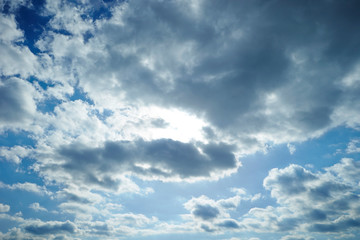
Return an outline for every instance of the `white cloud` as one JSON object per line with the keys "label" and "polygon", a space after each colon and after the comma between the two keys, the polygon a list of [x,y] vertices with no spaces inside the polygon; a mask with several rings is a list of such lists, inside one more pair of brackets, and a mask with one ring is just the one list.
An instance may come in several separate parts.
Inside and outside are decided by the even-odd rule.
{"label": "white cloud", "polygon": [[194,222],[195,225],[199,230],[207,232],[217,232],[238,231],[244,228],[238,220],[231,217],[231,212],[236,211],[241,202],[246,201],[254,201],[258,199],[261,195],[257,194],[253,196],[249,194],[248,195],[244,189],[233,189],[233,192],[238,193],[235,196],[224,199],[214,200],[204,195],[198,197],[194,197],[185,203],[184,206],[192,215],[183,215],[183,218]]}
{"label": "white cloud", "polygon": [[[279,205],[278,207],[256,208],[251,209],[242,219],[241,224],[254,231],[272,232],[283,231],[291,231],[341,234],[350,230],[358,230],[360,223],[358,216],[359,202],[359,180],[358,175],[359,167],[359,163],[351,159],[342,159],[342,161],[328,168],[323,172],[314,173],[297,165],[291,165],[283,169],[272,169],[264,180],[264,187],[271,191],[271,196],[274,197]],[[344,174],[351,169],[351,172]]]}
{"label": "white cloud", "polygon": [[17,26],[14,15],[6,16],[2,14],[0,14],[0,41],[6,42],[7,43],[11,43],[12,41],[21,40],[22,40],[23,36],[23,35],[22,31],[17,28]]}
{"label": "white cloud", "polygon": [[1,204],[0,202],[0,212],[6,212],[10,211],[10,206],[5,204]]}
{"label": "white cloud", "polygon": [[29,156],[33,150],[32,148],[25,147],[19,146],[15,146],[13,147],[0,147],[0,156],[1,156],[7,160],[18,164],[21,163],[22,159]]}
{"label": "white cloud", "polygon": [[356,153],[360,152],[360,139],[352,139],[351,142],[349,142],[346,149],[346,153]]}
{"label": "white cloud", "polygon": [[293,155],[295,153],[296,149],[295,145],[293,145],[289,143],[287,143],[287,147],[288,149],[290,154]]}
{"label": "white cloud", "polygon": [[13,77],[8,79],[0,79],[0,104],[3,106],[0,110],[0,131],[4,129],[11,128],[29,129],[35,116],[36,112],[36,105],[34,100],[35,90],[31,84],[24,80],[17,78]]}
{"label": "white cloud", "polygon": [[22,183],[6,184],[2,183],[4,182],[0,182],[0,188],[3,188],[13,190],[19,190],[31,192],[42,195],[46,194],[47,195],[51,195],[51,192],[48,191],[45,186],[40,186],[34,183],[26,182]]}
{"label": "white cloud", "polygon": [[41,206],[40,205],[38,202],[35,202],[31,204],[30,203],[29,208],[30,208],[34,210],[35,211],[43,211],[47,212],[47,209]]}

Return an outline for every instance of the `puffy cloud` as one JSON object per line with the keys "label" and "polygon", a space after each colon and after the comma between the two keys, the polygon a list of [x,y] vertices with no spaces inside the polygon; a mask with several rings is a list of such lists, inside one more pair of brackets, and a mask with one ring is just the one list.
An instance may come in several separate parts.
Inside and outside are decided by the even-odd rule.
{"label": "puffy cloud", "polygon": [[360,145],[360,139],[354,139],[350,141],[347,146],[346,152],[349,153],[356,153],[360,152],[360,148],[359,143]]}
{"label": "puffy cloud", "polygon": [[15,75],[20,74],[25,77],[35,73],[38,66],[37,59],[36,55],[31,52],[28,47],[15,44],[16,41],[20,43],[24,40],[23,37],[23,32],[18,29],[15,19],[14,15],[5,15],[1,13],[0,16],[0,33],[0,53],[2,57],[0,60],[0,75]]}
{"label": "puffy cloud", "polygon": [[[122,184],[126,184],[126,175],[134,175],[144,179],[160,179],[166,181],[194,180],[198,179],[215,178],[226,175],[235,171],[240,164],[232,152],[233,146],[222,143],[218,144],[211,143],[198,146],[191,143],[184,143],[168,139],[160,139],[151,141],[138,140],[134,141],[106,141],[103,146],[97,147],[89,147],[85,145],[75,143],[59,147],[53,155],[43,158],[39,155],[39,161],[36,165],[36,170],[47,178],[59,182],[63,181],[66,183],[74,182],[100,189],[108,189],[119,190]],[[131,187],[131,182],[128,182],[128,186]],[[60,174],[63,178],[57,178]]]}
{"label": "puffy cloud", "polygon": [[291,153],[291,155],[295,153],[296,149],[295,145],[293,145],[289,143],[288,142],[287,147],[288,148],[290,155]]}
{"label": "puffy cloud", "polygon": [[33,150],[34,149],[32,149],[28,147],[18,146],[15,146],[11,147],[0,147],[0,156],[4,158],[9,161],[19,164],[22,160],[25,157],[29,156]]}
{"label": "puffy cloud", "polygon": [[40,186],[34,183],[26,182],[22,183],[6,184],[2,183],[4,182],[0,182],[0,188],[3,188],[13,190],[19,190],[31,192],[36,193],[41,195],[45,194],[47,195],[51,195],[51,192],[48,191],[45,186]]}
{"label": "puffy cloud", "polygon": [[359,202],[359,185],[358,172],[360,168],[358,162],[351,159],[342,159],[342,161],[330,167],[326,168],[324,172],[320,172],[314,173],[298,165],[291,165],[283,169],[272,169],[264,180],[264,187],[271,191],[271,195],[277,200],[279,207],[255,208],[250,210],[243,218],[241,222],[246,228],[258,231],[268,231],[270,232],[281,231],[332,233],[340,234],[345,232],[359,229],[359,220],[358,215],[360,207]]}
{"label": "puffy cloud", "polygon": [[353,159],[349,158],[343,158],[339,163],[335,164],[332,166],[327,168],[326,170],[332,173],[338,177],[347,184],[355,186],[359,186],[360,184],[360,174],[359,176],[360,170],[360,165],[359,161],[354,161]]}
{"label": "puffy cloud", "polygon": [[17,28],[17,26],[14,15],[6,16],[2,14],[0,14],[0,40],[8,43],[13,41],[20,40],[23,36],[23,35],[22,31]]}
{"label": "puffy cloud", "polygon": [[81,204],[93,204],[102,201],[102,197],[99,194],[93,193],[87,189],[85,189],[82,185],[81,187],[71,184],[66,188],[64,188],[56,193],[57,198],[68,202],[73,202]]}
{"label": "puffy cloud", "polygon": [[[195,198],[194,197],[185,203],[184,206],[191,213],[190,218],[195,222],[198,227],[204,231],[209,232],[217,232],[233,230],[237,231],[244,228],[238,220],[231,217],[231,211],[235,211],[238,207],[241,201],[253,201],[255,196],[246,193],[245,189],[236,189],[238,194],[230,198],[220,199],[216,201],[207,197],[208,196],[203,195],[199,197]],[[190,217],[185,215],[184,217]]]}
{"label": "puffy cloud", "polygon": [[192,214],[196,217],[198,217],[202,219],[203,220],[211,220],[215,218],[220,214],[219,210],[215,207],[208,205],[203,205],[197,204],[192,212]]}
{"label": "puffy cloud", "polygon": [[38,202],[37,202],[30,204],[29,207],[30,208],[34,210],[35,211],[43,211],[47,212],[47,209],[41,206],[40,205]]}
{"label": "puffy cloud", "polygon": [[11,126],[18,127],[22,125],[31,123],[36,111],[36,105],[33,96],[35,91],[31,84],[26,81],[22,80],[18,78],[14,78],[4,79],[2,78],[0,82],[0,104],[1,108],[0,113],[0,127],[2,128]]}
{"label": "puffy cloud", "polygon": [[233,219],[230,219],[222,221],[221,222],[217,224],[217,226],[225,228],[233,229],[237,229],[239,228],[239,224],[234,220]]}
{"label": "puffy cloud", "polygon": [[[318,136],[335,125],[350,121],[338,118],[338,106],[347,105],[347,97],[341,94],[350,90],[341,88],[336,79],[344,78],[351,69],[348,65],[357,62],[357,54],[349,54],[347,60],[342,57],[344,53],[337,50],[342,42],[337,36],[333,36],[334,29],[340,29],[338,22],[345,23],[349,21],[342,13],[354,3],[340,9],[335,2],[321,2],[307,7],[316,12],[311,18],[306,14],[307,8],[296,3],[272,3],[261,8],[262,15],[253,13],[260,3],[229,3],[225,4],[200,2],[195,11],[192,3],[173,2],[164,4],[156,1],[139,2],[131,1],[112,8],[110,19],[100,19],[94,22],[93,37],[79,49],[85,49],[72,60],[76,63],[80,84],[89,95],[98,105],[109,106],[110,102],[150,103],[165,106],[179,107],[203,116],[215,126],[232,135],[253,137],[259,145],[265,142],[285,142],[291,140],[303,140],[309,137]],[[60,8],[58,14],[65,23],[70,17],[63,14],[68,10]],[[73,24],[63,24],[62,27],[72,32]],[[354,40],[353,31],[341,32]],[[79,19],[74,23],[83,26],[83,20]],[[77,37],[73,36],[64,42],[75,41]],[[322,30],[310,23],[317,21]],[[343,67],[333,68],[335,62]],[[139,17],[138,9],[142,9],[142,13]],[[215,55],[213,49],[217,49]]]}
{"label": "puffy cloud", "polygon": [[24,230],[28,232],[35,235],[42,235],[53,234],[64,233],[68,233],[72,234],[75,233],[76,229],[75,225],[72,222],[68,221],[64,222],[54,221],[43,222],[39,221],[38,222],[34,221],[34,222],[26,224],[25,223]]}
{"label": "puffy cloud", "polygon": [[1,204],[0,202],[0,212],[8,212],[10,210],[10,206],[5,204]]}

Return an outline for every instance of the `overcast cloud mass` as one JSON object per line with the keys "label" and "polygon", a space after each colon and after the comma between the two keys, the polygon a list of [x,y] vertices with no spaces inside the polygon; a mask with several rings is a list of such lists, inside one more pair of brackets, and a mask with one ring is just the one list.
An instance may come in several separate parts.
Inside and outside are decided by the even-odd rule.
{"label": "overcast cloud mass", "polygon": [[186,0],[105,0],[2,0],[0,7],[0,239],[157,239],[286,240],[359,239],[360,233],[360,18],[358,1],[322,0],[317,1],[295,0],[248,1]]}

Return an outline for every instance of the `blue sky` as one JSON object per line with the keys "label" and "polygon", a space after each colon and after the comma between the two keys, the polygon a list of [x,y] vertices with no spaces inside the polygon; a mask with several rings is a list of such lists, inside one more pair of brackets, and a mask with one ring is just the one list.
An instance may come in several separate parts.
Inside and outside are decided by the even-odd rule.
{"label": "blue sky", "polygon": [[202,0],[166,1],[15,0],[0,3],[0,239],[147,239],[286,240],[358,239],[360,235],[360,60],[358,27],[360,23],[357,1],[209,1]]}

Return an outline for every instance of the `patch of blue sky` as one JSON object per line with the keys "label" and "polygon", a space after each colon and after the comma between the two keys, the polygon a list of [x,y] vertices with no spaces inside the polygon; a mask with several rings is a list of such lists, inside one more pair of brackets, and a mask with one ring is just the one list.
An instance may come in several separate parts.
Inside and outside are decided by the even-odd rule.
{"label": "patch of blue sky", "polygon": [[[41,101],[37,102],[37,110],[43,113],[49,113],[53,112],[55,107],[59,105],[63,101],[54,97],[47,97],[45,101]],[[35,83],[39,85],[42,89],[46,91],[47,90],[50,88],[56,87],[56,84],[50,81],[43,81],[33,76],[31,76],[26,80],[33,84]]]}
{"label": "patch of blue sky", "polygon": [[100,8],[94,10],[94,11],[90,13],[90,17],[91,16],[93,20],[102,19],[110,19],[112,16],[111,10],[108,8],[104,6],[103,6],[99,7]]}
{"label": "patch of blue sky", "polygon": [[94,103],[92,99],[88,97],[87,93],[83,91],[84,90],[80,88],[76,86],[75,88],[74,86],[74,91],[72,95],[68,95],[69,100],[73,101],[80,100],[86,102],[91,105],[94,105]]}
{"label": "patch of blue sky", "polygon": [[0,134],[0,146],[12,147],[17,145],[26,146],[35,146],[36,142],[27,131],[18,131],[6,130]]}
{"label": "patch of blue sky", "polygon": [[46,100],[46,104],[45,102],[38,102],[37,105],[37,110],[43,113],[52,113],[54,111],[55,107],[62,103],[62,100],[60,100],[55,98],[51,98]]}
{"label": "patch of blue sky", "polygon": [[86,31],[83,35],[83,36],[84,43],[87,43],[90,39],[94,37],[94,36],[90,31]]}
{"label": "patch of blue sky", "polygon": [[104,109],[101,113],[99,110],[95,109],[96,110],[93,110],[94,115],[95,114],[97,118],[103,122],[109,117],[113,115],[114,113],[113,111],[109,109]]}
{"label": "patch of blue sky", "polygon": [[323,168],[328,167],[337,163],[344,157],[352,157],[357,160],[360,155],[359,153],[350,154],[346,152],[347,144],[353,139],[360,138],[360,132],[356,129],[340,126],[329,131],[317,139],[311,139],[303,143],[295,144],[297,150],[292,156],[295,163],[304,166],[313,166],[315,170],[320,170]]}
{"label": "patch of blue sky", "polygon": [[44,90],[46,90],[50,87],[52,87],[56,86],[55,83],[54,83],[50,81],[44,81],[40,80],[34,76],[29,76],[31,77],[27,78],[27,81],[33,84],[36,83]]}
{"label": "patch of blue sky", "polygon": [[25,39],[24,44],[35,54],[39,53],[40,51],[35,45],[36,42],[40,37],[47,27],[47,25],[51,18],[51,16],[43,16],[38,12],[39,5],[36,5],[33,9],[23,6],[18,9],[16,13],[16,20],[20,29],[23,30]]}
{"label": "patch of blue sky", "polygon": [[41,186],[45,183],[43,183],[43,179],[41,178],[32,170],[29,168],[33,165],[34,161],[31,161],[26,158],[24,159],[23,159],[22,163],[18,165],[14,163],[10,163],[5,161],[0,161],[0,181],[6,184],[12,184],[20,182],[21,183],[26,182],[30,182]]}

